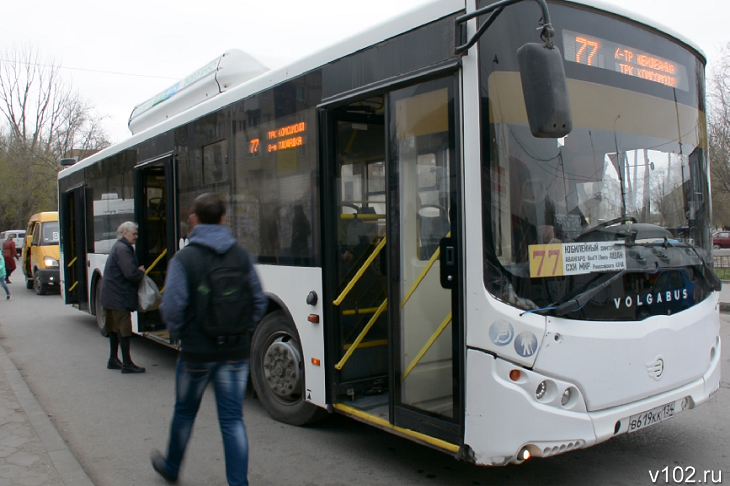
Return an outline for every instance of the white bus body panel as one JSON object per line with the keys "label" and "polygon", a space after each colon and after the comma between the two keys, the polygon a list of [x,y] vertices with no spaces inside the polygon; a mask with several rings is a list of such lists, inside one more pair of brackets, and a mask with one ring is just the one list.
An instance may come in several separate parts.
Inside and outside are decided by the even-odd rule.
{"label": "white bus body panel", "polygon": [[[284,302],[295,324],[299,334],[303,356],[305,379],[305,396],[306,400],[320,407],[326,407],[325,390],[325,370],[324,335],[322,317],[322,269],[315,267],[295,267],[264,265],[257,265],[256,270],[261,281],[264,292],[275,295]],[[306,304],[307,295],[314,290],[319,297],[317,304],[313,306]],[[320,316],[320,323],[309,322],[308,317],[311,313]],[[313,364],[312,358],[317,358],[321,362],[319,366]]]}
{"label": "white bus body panel", "polygon": [[713,293],[709,298],[686,310],[670,316],[655,316],[639,321],[626,322],[606,321],[578,321],[551,317],[547,319],[547,333],[532,370],[551,376],[571,380],[583,393],[588,411],[596,411],[628,403],[671,390],[696,380],[706,372],[710,364],[712,350],[719,336],[720,327],[718,293]]}
{"label": "white bus body panel", "polygon": [[[680,400],[682,404],[674,413],[693,408],[704,402],[719,389],[720,369],[720,338],[716,342],[717,351],[703,376],[679,388],[641,400],[596,412],[587,412],[582,394],[573,384],[525,369],[479,350],[467,349],[465,434],[464,442],[473,451],[475,463],[482,465],[503,465],[516,460],[519,451],[527,447],[533,456],[546,457],[593,445],[627,432],[629,417]],[[552,383],[541,401],[534,396],[536,388],[544,379]],[[575,391],[566,406],[560,405],[563,392],[567,387]],[[520,370],[521,376],[516,382],[509,379],[509,372],[514,369]],[[616,432],[617,423],[621,424]]]}

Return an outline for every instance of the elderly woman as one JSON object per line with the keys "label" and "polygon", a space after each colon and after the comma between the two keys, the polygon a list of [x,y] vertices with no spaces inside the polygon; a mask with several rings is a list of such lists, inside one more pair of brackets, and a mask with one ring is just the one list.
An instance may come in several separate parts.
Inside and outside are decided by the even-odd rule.
{"label": "elderly woman", "polygon": [[[131,360],[130,351],[130,339],[132,334],[131,323],[131,312],[136,311],[138,307],[138,286],[145,274],[144,266],[139,265],[133,248],[138,236],[138,225],[129,221],[121,224],[117,230],[118,241],[113,245],[106,263],[102,282],[100,302],[106,313],[106,328],[110,341],[110,355],[107,365],[107,369],[121,369],[121,373],[145,373],[145,368],[136,366]],[[121,343],[123,362],[119,361],[117,351]]]}

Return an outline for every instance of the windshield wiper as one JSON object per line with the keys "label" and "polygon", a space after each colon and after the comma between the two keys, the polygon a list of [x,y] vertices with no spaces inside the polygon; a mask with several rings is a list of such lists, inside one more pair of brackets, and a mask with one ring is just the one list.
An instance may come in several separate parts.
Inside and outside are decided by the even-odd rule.
{"label": "windshield wiper", "polygon": [[665,236],[663,242],[643,242],[639,243],[635,242],[626,242],[624,243],[626,247],[638,246],[650,248],[654,248],[659,247],[664,248],[691,249],[701,263],[702,275],[707,283],[716,291],[720,291],[722,286],[722,282],[713,270],[698,251],[694,245],[686,243],[674,243],[669,241]]}
{"label": "windshield wiper", "polygon": [[722,287],[722,282],[714,271],[697,250],[695,246],[687,243],[680,245],[672,243],[665,238],[665,244],[666,244],[672,247],[681,248],[690,248],[698,258],[702,264],[702,274],[705,279],[715,291],[720,291]]}
{"label": "windshield wiper", "polygon": [[579,309],[583,307],[589,300],[599,292],[610,285],[619,278],[623,276],[628,271],[626,269],[620,271],[596,286],[587,289],[562,303],[558,304],[555,308],[556,315],[561,316]]}
{"label": "windshield wiper", "polygon": [[[599,292],[607,287],[627,273],[628,269],[624,269],[606,279],[599,284],[591,287],[579,293],[575,296],[561,303],[554,306],[556,315],[561,316],[580,309],[592,298]],[[622,242],[627,247],[637,246],[651,248],[656,247],[671,248],[688,248],[692,250],[701,263],[702,271],[702,275],[705,279],[715,291],[719,291],[722,286],[722,282],[712,269],[697,250],[695,246],[686,243],[680,244],[671,243],[665,236],[664,241],[652,243],[644,242],[640,243],[632,242]],[[595,280],[586,284],[591,286]]]}

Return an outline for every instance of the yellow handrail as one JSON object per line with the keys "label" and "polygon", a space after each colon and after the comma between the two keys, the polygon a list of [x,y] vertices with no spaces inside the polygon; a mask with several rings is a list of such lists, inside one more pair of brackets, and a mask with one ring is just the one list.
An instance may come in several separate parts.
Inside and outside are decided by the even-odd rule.
{"label": "yellow handrail", "polygon": [[363,308],[361,309],[347,310],[342,312],[342,315],[346,316],[351,315],[371,314],[377,311],[377,308]]}
{"label": "yellow handrail", "polygon": [[351,220],[349,219],[355,220],[378,219],[382,219],[387,218],[385,214],[355,213],[350,214],[341,214],[340,217],[343,220]]}
{"label": "yellow handrail", "polygon": [[387,299],[385,299],[376,312],[352,344],[340,361],[335,366],[336,370],[341,370],[348,359],[352,355],[366,335],[382,313],[387,307]]}
{"label": "yellow handrail", "polygon": [[78,257],[74,257],[71,261],[71,262],[68,263],[67,267],[70,268],[71,268],[72,264],[76,262]]}
{"label": "yellow handrail", "polygon": [[147,270],[146,268],[145,275],[147,275],[156,265],[167,253],[167,249],[165,249],[157,258]]}
{"label": "yellow handrail", "polygon": [[78,281],[76,281],[68,290],[68,292],[70,292],[74,290],[78,284]]}
{"label": "yellow handrail", "polygon": [[[428,263],[421,272],[418,278],[414,282],[414,283],[404,298],[401,302],[400,308],[402,309],[410,298],[413,293],[419,285],[440,255],[440,247],[436,249],[436,250],[430,259]],[[450,231],[446,236],[446,238],[450,237]]]}
{"label": "yellow handrail", "polygon": [[[368,347],[372,347],[383,346],[388,344],[388,339],[382,339],[378,340],[360,343],[357,347],[357,349],[367,348]],[[343,349],[347,350],[351,348],[354,344],[347,344],[347,343],[343,345]]]}
{"label": "yellow handrail", "polygon": [[405,380],[408,375],[421,359],[430,348],[446,327],[450,323],[452,319],[452,314],[450,311],[446,318],[437,329],[433,335],[429,339],[423,347],[415,357],[410,364],[403,373],[402,380]]}
{"label": "yellow handrail", "polygon": [[339,306],[360,278],[361,278],[365,271],[377,256],[384,246],[386,242],[386,238],[384,237],[373,252],[364,263],[350,282],[338,297],[333,303],[335,306]]}

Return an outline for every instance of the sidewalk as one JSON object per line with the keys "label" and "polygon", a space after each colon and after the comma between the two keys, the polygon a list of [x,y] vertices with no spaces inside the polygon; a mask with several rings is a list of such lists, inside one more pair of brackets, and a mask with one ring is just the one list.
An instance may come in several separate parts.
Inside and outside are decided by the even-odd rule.
{"label": "sidewalk", "polygon": [[26,384],[21,374],[0,344],[0,486],[20,485],[29,486],[64,485],[93,486],[92,482],[68,448],[65,442]]}

